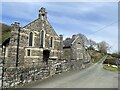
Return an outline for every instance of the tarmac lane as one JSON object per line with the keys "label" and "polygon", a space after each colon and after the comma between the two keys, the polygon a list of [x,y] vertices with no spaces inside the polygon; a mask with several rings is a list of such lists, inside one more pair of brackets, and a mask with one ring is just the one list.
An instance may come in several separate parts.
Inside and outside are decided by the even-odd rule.
{"label": "tarmac lane", "polygon": [[72,71],[59,74],[55,75],[52,77],[46,79],[42,81],[38,81],[27,86],[23,87],[24,88],[118,88],[118,72],[114,72],[108,71],[103,69],[102,61],[104,60],[101,60],[101,62],[99,62],[85,69],[81,70]]}

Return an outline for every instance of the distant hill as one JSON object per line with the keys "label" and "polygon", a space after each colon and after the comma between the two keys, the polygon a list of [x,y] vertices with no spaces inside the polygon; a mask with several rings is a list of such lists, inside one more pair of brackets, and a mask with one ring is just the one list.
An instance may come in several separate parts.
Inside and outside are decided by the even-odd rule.
{"label": "distant hill", "polygon": [[[5,24],[1,23],[0,22],[0,26],[1,28],[0,29],[1,29],[3,30],[1,30],[0,31],[3,31],[2,32],[2,40],[0,36],[0,40],[2,41],[2,45],[10,36],[11,35],[10,31],[11,33],[11,27]],[[1,33],[0,32],[0,34],[1,34]]]}

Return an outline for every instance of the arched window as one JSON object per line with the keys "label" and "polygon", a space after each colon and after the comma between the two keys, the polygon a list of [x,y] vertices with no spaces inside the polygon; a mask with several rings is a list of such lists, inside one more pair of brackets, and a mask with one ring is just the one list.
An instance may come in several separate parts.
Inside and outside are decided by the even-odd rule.
{"label": "arched window", "polygon": [[34,33],[30,32],[29,37],[29,46],[32,46],[33,38],[33,34]]}
{"label": "arched window", "polygon": [[41,20],[44,20],[44,16],[41,16]]}
{"label": "arched window", "polygon": [[41,34],[41,40],[40,47],[43,48],[44,40],[44,31],[42,31]]}
{"label": "arched window", "polygon": [[53,37],[51,37],[50,40],[50,47],[54,46],[53,45]]}

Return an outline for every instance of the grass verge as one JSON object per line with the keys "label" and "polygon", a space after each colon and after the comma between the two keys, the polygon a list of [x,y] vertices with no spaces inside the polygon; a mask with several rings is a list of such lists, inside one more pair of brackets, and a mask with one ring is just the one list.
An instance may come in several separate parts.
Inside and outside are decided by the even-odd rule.
{"label": "grass verge", "polygon": [[95,58],[93,62],[94,63],[96,63],[101,60],[104,56],[100,56],[96,58]]}
{"label": "grass verge", "polygon": [[102,67],[106,70],[113,71],[113,72],[120,71],[120,68],[115,68],[111,66],[107,66],[105,65]]}

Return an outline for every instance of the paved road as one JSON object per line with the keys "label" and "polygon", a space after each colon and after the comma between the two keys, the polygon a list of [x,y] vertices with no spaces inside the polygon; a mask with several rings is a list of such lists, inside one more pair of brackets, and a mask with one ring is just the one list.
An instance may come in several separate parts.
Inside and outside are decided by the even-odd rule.
{"label": "paved road", "polygon": [[60,74],[61,75],[56,75],[47,79],[43,81],[39,81],[35,83],[28,86],[26,87],[31,88],[117,88],[118,86],[118,74],[117,72],[113,72],[105,70],[102,67],[102,63],[100,62],[95,64],[94,64],[90,67],[81,71],[73,71]]}

